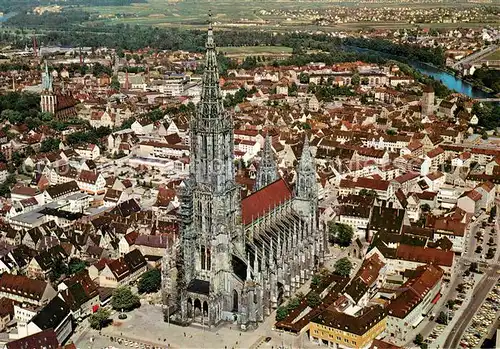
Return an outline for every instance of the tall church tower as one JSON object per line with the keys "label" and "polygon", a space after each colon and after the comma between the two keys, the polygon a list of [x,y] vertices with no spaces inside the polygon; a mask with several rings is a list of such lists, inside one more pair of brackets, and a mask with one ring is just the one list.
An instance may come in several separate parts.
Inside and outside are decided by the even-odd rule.
{"label": "tall church tower", "polygon": [[257,191],[276,181],[278,178],[277,166],[275,161],[274,154],[272,149],[271,142],[269,135],[266,135],[264,147],[262,154],[261,160],[259,166],[256,177],[256,181],[254,191]]}
{"label": "tall church tower", "polygon": [[423,93],[421,101],[421,111],[422,115],[426,116],[430,116],[434,113],[434,109],[435,93],[433,87],[430,85],[428,85],[423,88]]}
{"label": "tall church tower", "polygon": [[228,310],[227,300],[232,293],[230,278],[232,274],[232,255],[244,257],[243,230],[241,226],[240,190],[235,181],[233,118],[223,110],[223,100],[219,85],[219,76],[212,25],[210,23],[206,45],[205,70],[203,76],[201,99],[196,111],[190,122],[191,151],[190,176],[179,189],[181,226],[181,248],[180,255],[183,260],[177,282],[182,321],[187,322],[196,317],[197,304],[189,309],[189,299],[201,300],[202,314],[208,313],[211,318],[206,323],[215,324],[221,320],[222,312]]}

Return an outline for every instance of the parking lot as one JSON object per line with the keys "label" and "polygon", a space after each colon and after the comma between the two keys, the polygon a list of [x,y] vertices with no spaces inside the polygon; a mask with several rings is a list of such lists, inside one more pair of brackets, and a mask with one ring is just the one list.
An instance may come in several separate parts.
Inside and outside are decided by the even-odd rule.
{"label": "parking lot", "polygon": [[477,311],[463,335],[459,344],[464,348],[474,348],[480,346],[481,343],[485,336],[487,336],[491,325],[499,318],[500,312],[500,284],[497,284],[488,295],[486,299],[478,311]]}

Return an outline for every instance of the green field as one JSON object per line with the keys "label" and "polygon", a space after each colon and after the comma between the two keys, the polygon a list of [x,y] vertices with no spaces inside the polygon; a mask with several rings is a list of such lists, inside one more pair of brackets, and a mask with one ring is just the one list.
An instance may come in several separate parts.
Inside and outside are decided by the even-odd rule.
{"label": "green field", "polygon": [[271,54],[275,55],[276,54],[291,54],[293,50],[292,48],[283,46],[245,46],[243,47],[218,47],[218,51],[226,53],[228,55],[253,55],[258,54],[262,55]]}
{"label": "green field", "polygon": [[[177,27],[200,28],[205,27],[208,18],[207,14],[211,9],[217,27],[224,29],[229,29],[235,27],[241,28],[273,30],[278,31],[319,29],[318,27],[300,20],[286,21],[286,17],[274,16],[260,16],[260,11],[276,9],[287,10],[299,10],[314,9],[318,10],[340,6],[356,6],[352,1],[343,2],[339,1],[313,0],[305,1],[287,0],[175,0],[148,0],[148,3],[139,3],[128,6],[104,6],[82,7],[80,8],[98,15],[96,21],[115,24],[122,23],[171,27]],[[350,23],[328,27],[321,27],[320,30],[340,30],[348,28],[389,28],[393,27],[408,28],[416,26],[408,23],[388,23],[366,22],[364,23]],[[471,23],[436,24],[419,25],[423,27],[455,27],[459,26],[466,27],[479,26],[480,24]],[[393,4],[363,4],[363,6],[396,6]],[[414,4],[415,7],[421,7],[436,6],[431,4]],[[457,6],[456,1],[452,3],[443,3],[439,6]]]}
{"label": "green field", "polygon": [[491,60],[489,61],[498,60],[500,61],[500,49],[497,49],[496,51],[487,56],[482,59],[480,60],[482,61],[484,61]]}

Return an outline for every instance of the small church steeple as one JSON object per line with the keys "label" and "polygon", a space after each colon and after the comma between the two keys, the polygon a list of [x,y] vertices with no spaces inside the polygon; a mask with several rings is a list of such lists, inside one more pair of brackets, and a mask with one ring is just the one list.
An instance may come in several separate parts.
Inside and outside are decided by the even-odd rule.
{"label": "small church steeple", "polygon": [[53,92],[53,80],[52,76],[49,73],[47,62],[46,60],[45,63],[45,70],[42,74],[42,87],[44,91]]}
{"label": "small church steeple", "polygon": [[255,185],[254,190],[257,191],[276,181],[278,178],[277,166],[275,160],[270,138],[268,134],[266,134],[261,160],[257,172]]}

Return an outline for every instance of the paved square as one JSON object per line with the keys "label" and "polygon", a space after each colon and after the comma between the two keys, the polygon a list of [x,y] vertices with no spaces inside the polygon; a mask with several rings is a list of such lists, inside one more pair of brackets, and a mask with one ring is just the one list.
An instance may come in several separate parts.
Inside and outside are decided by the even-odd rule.
{"label": "paved square", "polygon": [[[141,344],[163,348],[215,348],[219,349],[248,348],[254,349],[259,348],[269,349],[283,346],[287,348],[301,348],[318,347],[308,341],[308,337],[304,335],[301,337],[273,331],[272,326],[274,322],[274,313],[254,331],[242,332],[237,329],[235,325],[225,325],[215,330],[206,330],[196,327],[182,327],[164,322],[161,307],[149,305],[142,305],[141,307],[127,314],[128,318],[124,320],[117,320],[118,314],[114,314],[113,319],[115,320],[113,324],[105,328],[101,332],[90,329],[86,331],[76,343],[78,349],[100,349],[112,346],[119,348],[135,347],[135,344],[128,345],[116,343],[116,338],[121,338],[139,343],[137,347],[141,348]],[[273,338],[267,343],[263,341],[267,337]]]}

